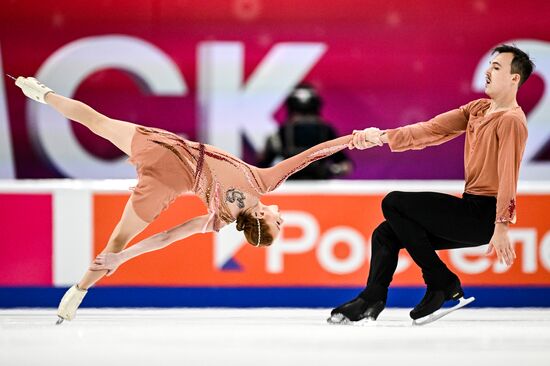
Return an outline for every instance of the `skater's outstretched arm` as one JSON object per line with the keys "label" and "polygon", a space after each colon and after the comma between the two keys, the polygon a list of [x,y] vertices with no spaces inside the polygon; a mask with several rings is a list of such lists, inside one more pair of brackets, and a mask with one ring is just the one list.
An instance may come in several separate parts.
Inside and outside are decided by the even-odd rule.
{"label": "skater's outstretched arm", "polygon": [[426,122],[420,122],[393,129],[384,130],[380,130],[376,128],[368,128],[364,130],[354,131],[354,136],[352,144],[352,148],[363,149],[368,148],[374,145],[381,145],[387,142],[392,152],[399,152],[409,150],[419,150],[429,146],[434,146],[442,144],[451,140],[464,133],[468,125],[469,117],[471,113],[478,114],[487,103],[487,99],[479,99],[471,102],[458,108],[438,115]]}
{"label": "skater's outstretched arm", "polygon": [[115,272],[118,266],[127,261],[142,254],[164,248],[177,241],[181,240],[198,233],[203,233],[212,231],[212,223],[210,219],[211,215],[199,216],[189,220],[166,231],[156,234],[141,241],[118,253],[104,252],[98,255],[89,268],[93,271],[108,270],[107,275],[108,276]]}
{"label": "skater's outstretched arm", "polygon": [[329,156],[349,147],[352,140],[353,135],[348,135],[321,143],[312,147],[301,153],[286,159],[270,168],[263,169],[259,169],[260,175],[265,187],[265,191],[269,192],[275,189],[279,186],[291,175],[304,168],[313,162]]}

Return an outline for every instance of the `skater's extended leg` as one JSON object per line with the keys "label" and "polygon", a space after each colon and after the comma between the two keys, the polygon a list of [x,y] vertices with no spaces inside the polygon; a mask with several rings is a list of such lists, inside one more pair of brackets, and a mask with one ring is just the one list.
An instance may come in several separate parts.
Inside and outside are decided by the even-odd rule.
{"label": "skater's extended leg", "polygon": [[[124,211],[120,220],[113,231],[105,248],[101,253],[113,252],[117,253],[123,250],[126,246],[133,238],[147,227],[148,223],[142,220],[136,213],[132,205],[132,199],[130,198],[126,204]],[[88,270],[84,276],[78,284],[78,287],[85,290],[89,288],[106,274],[106,271],[92,271]]]}
{"label": "skater's extended leg", "polygon": [[89,106],[76,100],[58,95],[52,90],[34,78],[30,77],[26,78],[21,76],[16,79],[15,83],[23,92],[27,97],[33,100],[44,104],[48,104],[64,116],[85,126],[97,135],[102,137],[108,140],[122,151],[128,156],[132,156],[132,139],[137,125],[133,123],[118,120],[110,118],[96,111]]}
{"label": "skater's extended leg", "polygon": [[[142,220],[136,213],[133,208],[131,198],[127,203],[121,219],[115,228],[103,252],[121,252],[129,242],[149,224]],[[66,292],[61,301],[58,310],[59,319],[58,324],[65,320],[72,320],[82,300],[86,294],[88,288],[104,277],[107,272],[106,270],[94,271],[88,270],[78,284],[73,286]]]}
{"label": "skater's extended leg", "polygon": [[139,125],[124,121],[112,119],[96,111],[85,103],[53,93],[48,93],[45,97],[45,101],[52,107],[68,119],[75,121],[85,126],[97,135],[102,137],[108,140],[127,155],[131,157],[131,143],[135,128]]}
{"label": "skater's extended leg", "polygon": [[30,77],[18,77],[15,82],[16,86],[20,87],[23,93],[31,99],[44,104],[48,104],[68,119],[75,121],[85,126],[97,135],[107,139],[127,155],[131,157],[131,144],[135,129],[138,125],[129,122],[112,119],[96,111],[85,103],[58,95],[52,90],[34,78]]}

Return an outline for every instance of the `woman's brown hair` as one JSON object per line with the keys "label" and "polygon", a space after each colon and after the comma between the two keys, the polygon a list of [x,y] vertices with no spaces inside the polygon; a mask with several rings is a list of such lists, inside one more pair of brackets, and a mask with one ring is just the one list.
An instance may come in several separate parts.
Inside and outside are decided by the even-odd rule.
{"label": "woman's brown hair", "polygon": [[243,231],[245,237],[249,243],[255,246],[267,246],[271,245],[274,239],[269,227],[266,223],[264,219],[258,219],[253,216],[249,211],[241,211],[238,216],[236,222],[236,227],[238,231]]}

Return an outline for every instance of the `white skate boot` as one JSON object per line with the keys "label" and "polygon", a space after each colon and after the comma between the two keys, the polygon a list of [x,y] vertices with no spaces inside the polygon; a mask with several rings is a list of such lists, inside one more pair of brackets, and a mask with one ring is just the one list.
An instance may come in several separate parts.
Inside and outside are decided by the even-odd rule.
{"label": "white skate boot", "polygon": [[17,77],[15,84],[22,89],[23,93],[28,97],[41,103],[46,104],[45,97],[48,93],[53,93],[53,90],[47,87],[36,79],[31,77]]}
{"label": "white skate boot", "polygon": [[87,293],[87,290],[80,289],[77,285],[73,285],[64,295],[60,302],[57,313],[58,317],[57,325],[61,324],[65,320],[71,321],[75,317],[76,311],[81,303],[84,297]]}

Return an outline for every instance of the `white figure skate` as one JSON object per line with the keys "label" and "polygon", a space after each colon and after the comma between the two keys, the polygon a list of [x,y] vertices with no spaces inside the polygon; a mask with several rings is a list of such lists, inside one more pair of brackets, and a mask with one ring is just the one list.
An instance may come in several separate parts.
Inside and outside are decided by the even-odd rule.
{"label": "white figure skate", "polygon": [[80,289],[77,285],[73,285],[64,295],[59,305],[57,313],[58,317],[56,324],[59,325],[65,320],[71,321],[75,317],[76,311],[81,303],[84,297],[87,293],[87,290]]}
{"label": "white figure skate", "polygon": [[22,89],[23,93],[28,97],[43,104],[47,104],[45,100],[45,96],[49,93],[53,93],[53,90],[47,87],[36,79],[31,77],[17,77],[15,84]]}

